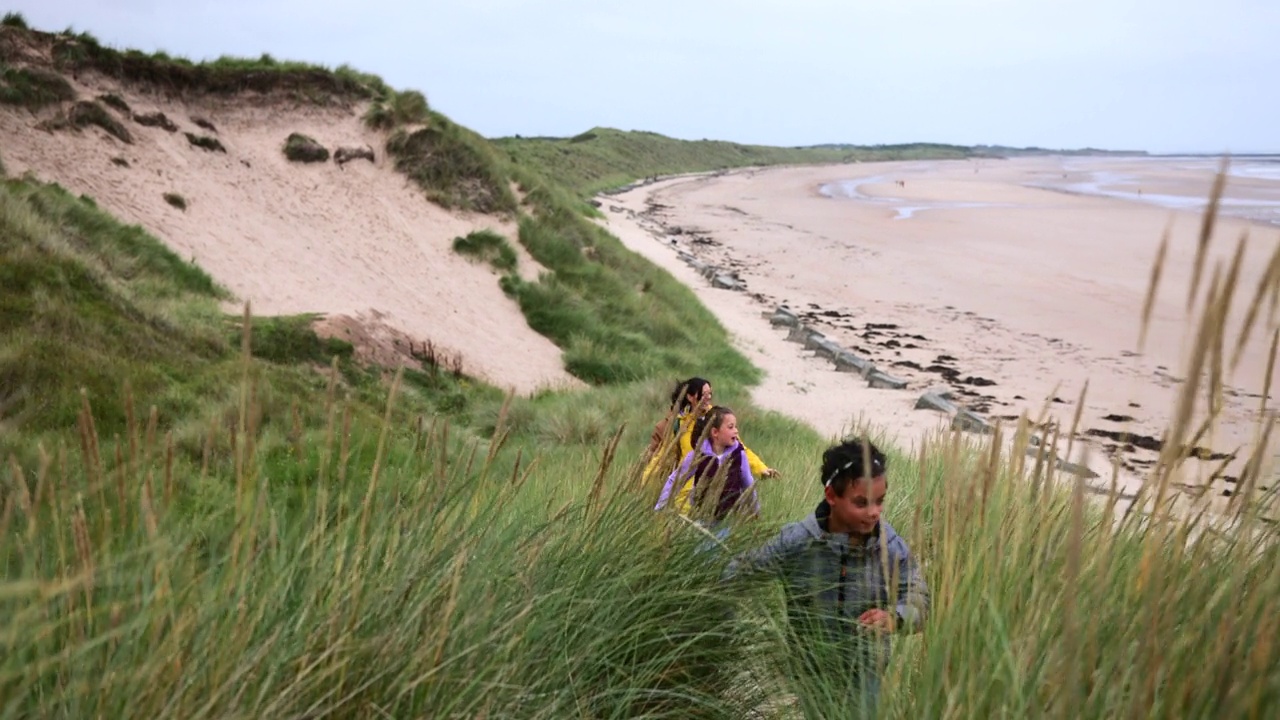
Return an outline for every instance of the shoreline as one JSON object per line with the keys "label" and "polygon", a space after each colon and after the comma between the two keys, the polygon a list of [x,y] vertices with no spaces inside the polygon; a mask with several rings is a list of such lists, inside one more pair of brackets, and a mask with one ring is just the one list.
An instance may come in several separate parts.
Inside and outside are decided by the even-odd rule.
{"label": "shoreline", "polygon": [[[682,208],[677,201],[716,183],[735,185],[746,198],[760,190],[748,184],[758,176],[819,196],[819,184],[798,182],[787,173],[839,175],[827,181],[850,180],[859,169],[881,176],[902,167],[935,166],[945,161],[892,161],[840,167],[745,168],[652,181],[618,194],[597,196],[607,219],[601,222],[628,246],[668,270],[695,292],[732,334],[736,346],[765,371],[766,379],[751,392],[758,405],[801,419],[828,436],[838,434],[860,419],[869,421],[906,452],[916,452],[923,437],[948,428],[958,415],[970,429],[982,430],[982,420],[1004,426],[1006,454],[1022,411],[1034,422],[1043,405],[1062,428],[1060,448],[1073,441],[1075,457],[1057,459],[1064,477],[1083,476],[1089,492],[1110,494],[1113,473],[1112,456],[1120,460],[1116,481],[1124,510],[1154,463],[1160,445],[1159,432],[1143,432],[1134,415],[1144,415],[1151,398],[1133,399],[1102,416],[1110,425],[1083,418],[1076,437],[1067,437],[1079,392],[1040,382],[1027,385],[983,367],[986,351],[952,347],[924,326],[961,322],[998,328],[998,319],[950,306],[950,318],[933,317],[945,308],[899,307],[888,313],[818,298],[795,298],[769,283],[780,271],[725,239],[748,221],[778,226],[800,234],[805,230],[776,218],[762,218],[737,206]],[[1189,459],[1184,474],[1205,477],[1218,469],[1209,505],[1225,506],[1235,477],[1221,470],[1236,458],[1209,438],[1196,444],[1205,460]],[[870,387],[867,376],[848,367],[850,353],[899,381],[886,388]],[[1082,351],[1064,339],[1045,337],[1036,341],[1054,355]],[[933,401],[935,409],[917,406],[921,398],[936,390],[951,391],[954,408]],[[1181,381],[1164,365],[1155,372],[1165,390],[1176,388]],[[726,212],[733,218],[712,228],[687,222],[690,216],[724,218]],[[933,363],[903,358],[904,350],[932,354]],[[824,338],[806,338],[792,325],[809,328]],[[790,309],[794,322],[775,315],[780,305]],[[1189,485],[1182,488],[1190,496],[1204,491]],[[1261,398],[1239,389],[1242,401]],[[843,372],[835,359],[845,352]]]}

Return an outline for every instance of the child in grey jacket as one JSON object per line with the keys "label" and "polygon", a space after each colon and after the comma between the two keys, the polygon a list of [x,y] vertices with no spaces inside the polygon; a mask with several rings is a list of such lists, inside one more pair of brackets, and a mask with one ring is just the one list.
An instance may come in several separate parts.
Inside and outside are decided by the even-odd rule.
{"label": "child in grey jacket", "polygon": [[867,440],[855,438],[826,449],[822,463],[824,497],[811,516],[785,526],[768,544],[732,559],[725,571],[725,580],[766,570],[780,578],[785,586],[788,620],[806,670],[830,678],[832,667],[817,668],[820,645],[837,648],[841,674],[850,680],[849,697],[866,712],[874,712],[881,676],[888,662],[892,632],[920,632],[929,608],[929,590],[906,543],[881,516],[887,488],[885,455]]}

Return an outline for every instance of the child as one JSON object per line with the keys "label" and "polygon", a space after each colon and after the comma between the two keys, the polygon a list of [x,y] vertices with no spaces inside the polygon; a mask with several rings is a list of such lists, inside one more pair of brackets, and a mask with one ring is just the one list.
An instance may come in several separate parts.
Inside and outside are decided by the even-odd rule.
{"label": "child", "polygon": [[[677,383],[671,395],[671,409],[667,417],[655,425],[647,452],[650,458],[644,473],[645,487],[652,487],[658,478],[667,477],[694,448],[695,438],[701,437],[693,430],[698,419],[704,416],[711,406],[713,389],[711,383],[704,378],[693,377]],[[749,448],[744,445],[743,449],[753,476],[770,478],[779,476],[778,470],[769,467]],[[683,487],[677,494],[675,501],[676,508],[683,514],[689,514],[689,487]]]}
{"label": "child", "polygon": [[692,514],[722,540],[727,534],[726,521],[740,503],[744,503],[750,516],[759,517],[759,503],[754,480],[744,447],[739,440],[736,416],[728,407],[714,406],[695,423],[694,437],[705,437],[697,452],[692,451],[685,455],[679,467],[669,476],[654,510],[662,509],[675,491],[690,496],[689,511],[683,514]]}
{"label": "child", "polygon": [[825,450],[821,467],[824,497],[811,516],[787,525],[766,545],[732,559],[725,572],[725,580],[764,569],[775,572],[784,583],[787,599],[787,615],[807,670],[829,679],[832,675],[817,668],[815,649],[822,643],[839,648],[840,676],[852,679],[848,697],[865,712],[874,711],[883,669],[888,663],[891,632],[919,633],[929,610],[929,592],[906,543],[881,516],[887,485],[885,455],[867,440],[851,439]]}

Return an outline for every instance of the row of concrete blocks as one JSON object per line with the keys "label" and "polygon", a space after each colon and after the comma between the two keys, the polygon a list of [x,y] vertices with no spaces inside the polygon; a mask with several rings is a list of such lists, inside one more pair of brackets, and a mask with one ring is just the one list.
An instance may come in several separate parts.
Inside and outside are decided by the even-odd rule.
{"label": "row of concrete blocks", "polygon": [[680,259],[690,266],[702,276],[710,281],[713,287],[731,290],[740,290],[745,289],[745,284],[732,274],[716,266],[706,263],[683,251],[678,254]]}
{"label": "row of concrete blocks", "polygon": [[[780,306],[774,310],[764,313],[774,327],[790,327],[787,340],[799,343],[806,349],[814,351],[815,355],[831,360],[837,371],[855,373],[865,378],[871,388],[906,389],[907,381],[878,370],[872,362],[843,348],[820,332],[805,325],[796,314],[784,307]],[[951,429],[982,434],[993,433],[993,425],[979,414],[958,405],[952,392],[945,388],[926,391],[916,402],[915,408],[940,411],[951,417]],[[1056,461],[1056,469],[1085,477],[1099,477],[1085,466],[1065,461],[1055,455],[1050,461]],[[1041,439],[1032,435],[1027,453],[1030,457],[1038,455]]]}
{"label": "row of concrete blocks", "polygon": [[[951,416],[953,429],[984,434],[993,433],[993,425],[980,415],[955,403],[955,395],[945,388],[926,392],[918,399],[915,408],[939,410]],[[1100,476],[1085,465],[1064,461],[1050,450],[1045,448],[1046,462],[1057,470],[1087,478],[1096,478]],[[1042,451],[1040,447],[1043,442],[1040,436],[1032,434],[1028,439],[1028,447],[1025,452],[1029,457],[1037,458]]]}
{"label": "row of concrete blocks", "polygon": [[799,343],[806,349],[814,351],[815,355],[831,360],[837,371],[857,374],[866,379],[870,387],[890,389],[906,389],[907,381],[877,369],[871,361],[843,348],[819,331],[809,327],[800,321],[799,317],[786,308],[780,306],[776,310],[765,313],[774,327],[784,326],[790,328],[787,340]]}

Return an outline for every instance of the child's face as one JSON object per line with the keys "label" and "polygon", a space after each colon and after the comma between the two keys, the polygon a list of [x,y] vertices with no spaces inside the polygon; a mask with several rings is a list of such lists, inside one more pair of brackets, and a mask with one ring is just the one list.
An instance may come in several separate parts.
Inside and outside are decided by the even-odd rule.
{"label": "child's face", "polygon": [[688,393],[687,398],[691,405],[700,413],[712,406],[712,384],[708,383],[703,386],[700,394]]}
{"label": "child's face", "polygon": [[738,440],[738,430],[736,421],[736,417],[732,414],[726,414],[719,428],[711,428],[710,433],[710,439],[713,445],[722,448],[732,445]]}
{"label": "child's face", "polygon": [[850,483],[845,489],[843,495],[837,495],[832,487],[828,486],[825,491],[826,498],[831,510],[829,526],[833,532],[853,532],[865,535],[873,531],[880,518],[887,489],[887,483],[884,474],[868,480],[864,478]]}

